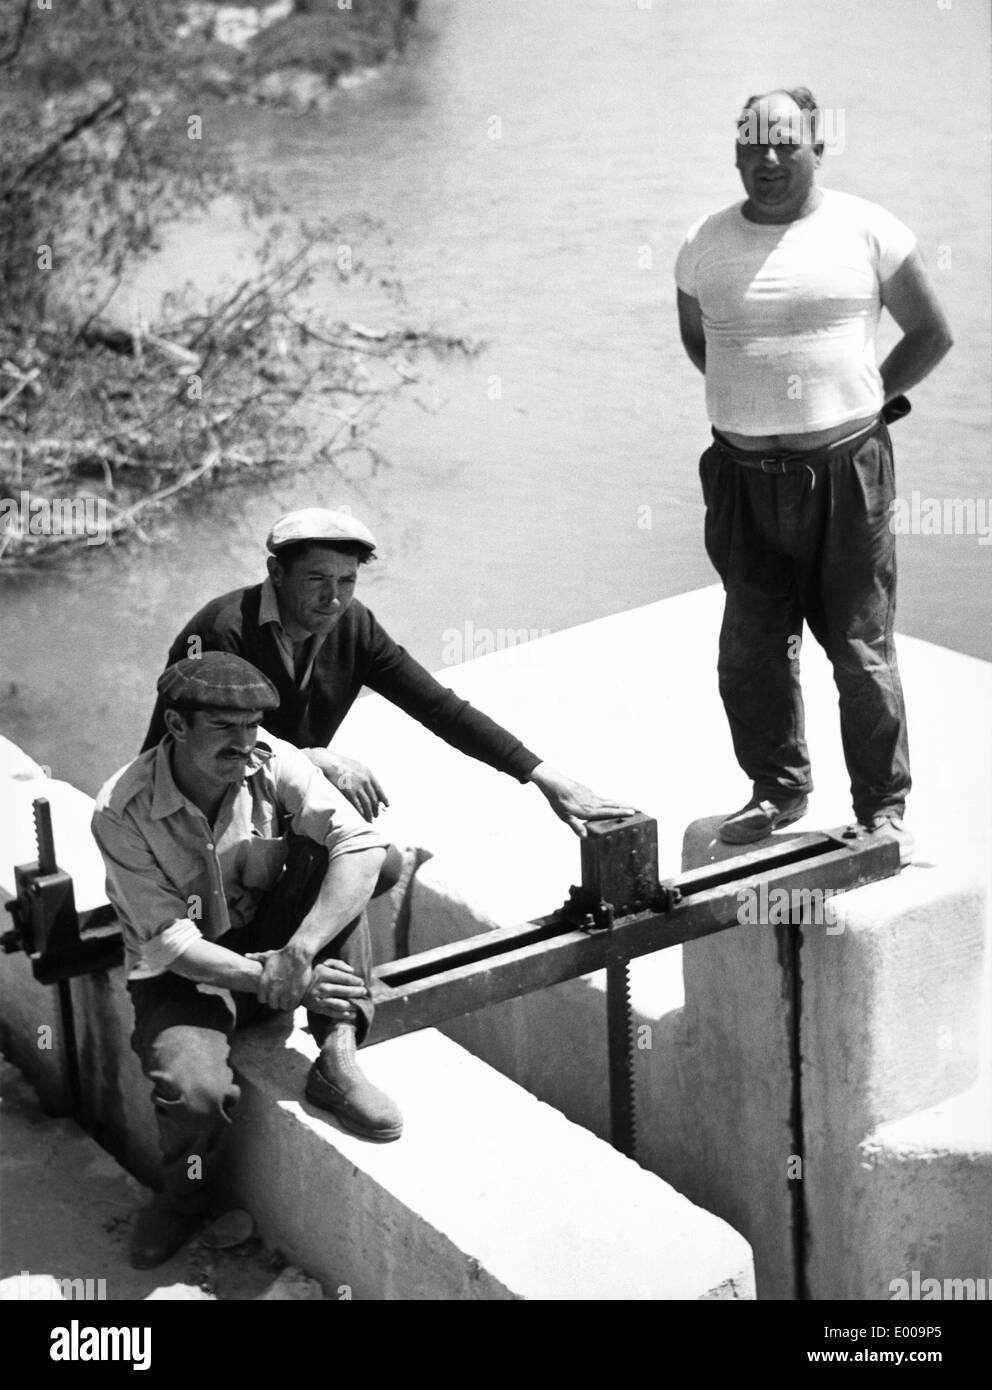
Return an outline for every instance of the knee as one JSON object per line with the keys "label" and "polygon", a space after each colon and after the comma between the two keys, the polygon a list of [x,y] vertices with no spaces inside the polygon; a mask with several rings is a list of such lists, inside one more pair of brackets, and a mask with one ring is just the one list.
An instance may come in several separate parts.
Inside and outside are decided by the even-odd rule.
{"label": "knee", "polygon": [[181,1108],[188,1115],[207,1120],[223,1115],[239,1098],[240,1093],[227,1060],[227,1046],[218,1047],[212,1038],[206,1045],[189,1039],[185,1046],[173,1040],[169,1046],[158,1048],[147,1073],[153,1084],[153,1099],[156,1104],[163,1102],[168,1109]]}
{"label": "knee", "polygon": [[154,1077],[153,1102],[157,1109],[167,1112],[180,1112],[188,1122],[211,1126],[226,1120],[240,1096],[240,1090],[234,1083],[233,1075],[228,1068],[209,1072],[191,1070],[166,1077]]}
{"label": "knee", "polygon": [[396,844],[390,844],[371,897],[378,897],[391,890],[398,882],[402,871],[403,863],[402,856]]}
{"label": "knee", "polygon": [[857,683],[863,681],[875,681],[884,676],[894,664],[894,657],[886,631],[876,628],[862,626],[858,631],[849,631],[843,639],[830,642],[826,648],[837,680]]}
{"label": "knee", "polygon": [[235,1085],[233,1075],[228,1067],[208,1074],[198,1074],[187,1078],[182,1094],[187,1113],[205,1120],[226,1116],[240,1097],[240,1089]]}

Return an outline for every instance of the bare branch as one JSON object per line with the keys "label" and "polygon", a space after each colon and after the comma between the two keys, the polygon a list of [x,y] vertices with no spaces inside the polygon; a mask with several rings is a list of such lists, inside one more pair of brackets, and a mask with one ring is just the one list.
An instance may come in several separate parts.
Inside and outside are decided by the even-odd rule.
{"label": "bare branch", "polygon": [[105,119],[110,119],[124,111],[124,99],[114,92],[76,121],[53,141],[37,156],[22,168],[14,178],[0,193],[0,200],[5,199],[17,188],[34,174],[50,159],[85,130]]}
{"label": "bare branch", "polygon": [[0,53],[0,67],[8,65],[14,61],[19,53],[25,39],[33,6],[33,0],[24,0],[17,20],[11,46],[5,53]]}

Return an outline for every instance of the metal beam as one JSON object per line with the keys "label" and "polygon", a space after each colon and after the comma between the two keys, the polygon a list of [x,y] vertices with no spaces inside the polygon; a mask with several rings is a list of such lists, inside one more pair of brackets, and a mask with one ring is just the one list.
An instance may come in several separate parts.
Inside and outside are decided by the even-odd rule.
{"label": "metal beam", "polygon": [[844,891],[899,872],[898,847],[889,842],[847,841],[840,832],[805,835],[687,873],[669,886],[676,902],[665,911],[647,909],[616,919],[608,930],[575,929],[565,910],[516,927],[501,928],[383,965],[375,971],[372,995],[376,1013],[368,1042],[375,1043],[442,1022],[637,957],[739,926],[744,893],[766,889]]}

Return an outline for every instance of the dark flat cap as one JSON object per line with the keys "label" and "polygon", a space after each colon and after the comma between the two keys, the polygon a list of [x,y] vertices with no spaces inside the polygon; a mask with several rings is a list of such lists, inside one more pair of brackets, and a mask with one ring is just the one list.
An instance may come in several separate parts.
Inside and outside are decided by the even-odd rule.
{"label": "dark flat cap", "polygon": [[271,710],[278,707],[280,698],[272,682],[258,669],[237,655],[228,652],[208,651],[197,657],[186,658],[168,667],[158,679],[157,690],[167,702],[191,707],[242,710]]}

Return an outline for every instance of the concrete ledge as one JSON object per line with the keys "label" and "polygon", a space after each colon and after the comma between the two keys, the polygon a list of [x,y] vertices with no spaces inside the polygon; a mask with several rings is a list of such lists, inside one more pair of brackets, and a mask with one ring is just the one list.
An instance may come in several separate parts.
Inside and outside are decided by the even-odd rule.
{"label": "concrete ledge", "polygon": [[[980,1162],[946,1149],[949,1130],[940,1121],[940,1104],[964,1092],[979,1121],[981,1099],[973,1087],[981,1069],[982,975],[986,899],[985,884],[957,870],[910,867],[895,880],[867,886],[841,898],[836,936],[806,928],[800,954],[802,978],[802,1098],[806,1158],[804,1196],[810,1231],[807,1270],[812,1295],[821,1298],[888,1296],[870,1293],[893,1264],[921,1268],[913,1251],[952,1252],[951,1263],[968,1262],[951,1217],[970,1184],[973,1202],[989,1182]],[[938,1165],[892,1162],[886,1136],[898,1137],[898,1125],[913,1114],[915,1143],[946,1155]],[[883,1137],[873,1181],[866,1183],[864,1144],[873,1145],[872,1132]]]}
{"label": "concrete ledge", "polygon": [[[764,1298],[796,1297],[795,1159],[804,1158],[806,1217],[815,1235],[805,1256],[805,1276],[816,1281],[850,1262],[839,1252],[856,1239],[861,1213],[852,1207],[858,1144],[876,1125],[969,1086],[979,1072],[985,903],[984,883],[957,866],[910,868],[897,877],[838,897],[830,933],[813,927],[802,930],[800,1018],[802,1065],[801,1113],[794,1114],[791,999],[783,961],[786,928],[750,926],[633,963],[634,1036],[648,1044],[634,1051],[639,1160],[694,1201],[733,1223],[754,1245],[758,1287]],[[608,1096],[605,1067],[605,991],[602,977],[590,976],[453,1021],[441,1031],[602,1137],[608,1135]],[[423,950],[489,929],[497,923],[444,878],[437,858],[418,872],[411,897],[411,951]],[[718,861],[740,852],[714,838],[719,818],[707,818],[687,828],[682,867]],[[805,1151],[800,1155],[797,1123],[805,1126]]]}
{"label": "concrete ledge", "polygon": [[892,1299],[894,1280],[905,1279],[912,1287],[914,1270],[920,1280],[985,1280],[986,1291],[992,1289],[992,1078],[986,1078],[967,1091],[944,1102],[880,1128],[863,1141],[850,1200],[853,1210],[843,1261],[832,1269],[832,1279],[816,1279],[814,1297]]}
{"label": "concrete ledge", "polygon": [[[805,1270],[816,1297],[847,1285],[836,1264],[847,1260],[854,1297],[877,1297],[879,1265],[849,1257],[862,1216],[860,1165],[872,1161],[875,1232],[885,1229],[891,1155],[884,1144],[872,1160],[874,1136],[915,1112],[936,1123],[928,1107],[969,1082],[989,1048],[990,994],[981,992],[981,957],[992,844],[989,792],[992,781],[992,666],[902,637],[898,645],[913,742],[914,792],[909,811],[922,863],[855,908],[842,934],[804,942],[798,1018],[790,1017],[782,965],[785,929],[754,927],[685,948],[685,1001],[677,977],[678,950],[635,974],[635,1022],[648,1026],[651,1046],[636,1053],[642,1156],[690,1196],[755,1234],[759,1287],[764,1297],[795,1297],[794,1184],[782,1173],[794,1141],[791,1055],[799,1022],[806,1132],[804,1200],[811,1215]],[[722,595],[714,588],[625,613],[444,672],[443,679],[568,772],[659,814],[662,873],[677,865],[684,825],[706,815],[686,856],[711,854],[713,818],[740,806],[748,791],[734,764],[714,671]],[[434,850],[407,899],[411,950],[548,912],[578,876],[578,847],[536,793],[458,755],[375,696],[358,701],[336,743],[372,763],[388,786],[392,807],[381,825],[397,842]],[[448,1030],[603,1133],[605,1092],[601,1047],[602,993],[594,977],[477,1016]],[[812,641],[802,655],[808,733],[818,782],[805,827],[840,825],[851,817],[830,670]],[[941,1147],[921,1133],[918,1155],[940,1152],[921,1191],[930,1204],[903,1248],[953,1248],[954,1233],[936,1228],[955,1204],[937,1196],[938,1174],[962,1171],[961,1192],[984,1193],[985,1151]],[[892,1210],[913,1214],[909,1180]],[[852,1213],[840,1232],[832,1231],[846,1202]]]}
{"label": "concrete ledge", "polygon": [[[896,877],[837,896],[830,925],[797,928],[751,925],[685,946],[686,1028],[697,1041],[698,1080],[705,1081],[711,1101],[698,1115],[698,1140],[686,1140],[696,1160],[682,1177],[660,1170],[694,1200],[724,1216],[753,1241],[761,1296],[787,1296],[780,1283],[783,1257],[797,1238],[796,1222],[806,1223],[808,1240],[792,1247],[817,1298],[852,1297],[859,1280],[849,1273],[864,1249],[864,1214],[854,1196],[860,1184],[858,1146],[875,1127],[970,1087],[979,1073],[986,901],[984,882],[958,867],[910,867]],[[684,868],[726,859],[740,851],[715,840],[716,818],[690,825],[685,836]],[[920,1206],[915,1217],[917,1238],[941,1222],[942,1203]],[[790,951],[798,943],[798,1012],[793,1009]],[[788,844],[793,830],[773,837]],[[804,1213],[791,1204],[801,1194]]]}
{"label": "concrete ledge", "polygon": [[[230,1181],[270,1241],[318,1276],[332,1293],[342,1283],[359,1299],[681,1299],[754,1297],[750,1247],[735,1231],[433,1031],[363,1050],[363,1065],[378,1083],[397,1096],[407,1114],[407,1131],[400,1143],[382,1148],[351,1138],[300,1097],[307,1067],[316,1050],[310,1035],[279,1023],[239,1033],[231,1056],[244,1089],[229,1150]],[[133,1171],[153,1182],[157,1167],[157,1138],[147,1082],[129,1045],[132,1017],[121,968],[71,981],[86,1116],[103,1143]],[[45,794],[52,806],[58,860],[74,876],[80,908],[103,902],[103,866],[89,831],[91,800],[71,787],[52,781],[8,744],[0,750],[6,788],[0,893],[13,894],[13,865],[35,857],[30,803]],[[1,1040],[57,1112],[68,1107],[56,990],[36,983],[26,956],[16,952],[0,964]],[[391,957],[406,929],[404,918],[415,868],[427,856],[411,850],[398,886],[369,912],[380,957]]]}
{"label": "concrete ledge", "polygon": [[[804,1258],[793,1237],[795,1186],[787,1174],[794,1148],[792,1026],[783,978],[781,929],[754,927],[664,953],[654,980],[637,966],[634,1023],[648,1028],[652,1047],[636,1054],[640,1160],[753,1238],[761,1297],[796,1297],[796,1259],[806,1258],[808,1278],[820,1288],[832,1224],[855,1188],[859,1146],[876,1127],[968,1085],[989,1048],[990,995],[987,948],[983,1002],[983,935],[987,936],[992,784],[992,666],[932,645],[900,637],[899,652],[912,736],[914,787],[908,820],[917,838],[919,866],[898,879],[840,900],[851,905],[843,934],[824,939],[815,961],[808,943],[800,997],[809,1199],[816,1212]],[[605,619],[443,672],[444,681],[499,719],[555,764],[658,815],[662,874],[679,862],[696,864],[732,851],[713,844],[717,821],[744,801],[749,790],[735,765],[714,671],[723,594],[715,587]],[[535,796],[451,754],[375,696],[356,705],[339,737],[355,756],[372,755],[389,781],[393,817],[412,822],[436,855],[417,875],[412,902],[411,950],[422,949],[549,911],[579,874],[577,849]],[[606,1129],[601,1047],[602,991],[595,976],[446,1025],[445,1032],[600,1134]],[[852,818],[832,676],[823,652],[810,640],[801,654],[808,731],[817,785],[803,829],[844,824]],[[479,808],[473,817],[449,817],[452,803]],[[682,827],[701,816],[688,845],[682,847]],[[680,955],[685,974],[684,1001],[676,975]]]}
{"label": "concrete ledge", "polygon": [[[607,1076],[605,974],[599,972],[447,1022],[440,1031],[600,1137],[609,1139],[609,1100]],[[680,1090],[671,1063],[682,1038],[677,1022],[683,1001],[681,948],[676,948],[633,962],[630,971],[632,1016],[638,1045],[635,1049],[635,1089],[638,1124],[637,1160],[654,1171],[664,1171],[662,1155],[678,1151],[683,1124],[679,1106]],[[419,869],[411,896],[410,953],[468,938],[495,925],[442,877],[434,862]],[[652,1058],[664,1055],[665,1066],[654,1068]]]}
{"label": "concrete ledge", "polygon": [[983,965],[987,895],[983,880],[959,868],[908,867],[896,878],[866,886],[836,899],[836,922],[830,935],[819,928],[803,928],[802,965],[805,1089],[809,1106],[825,1116],[833,1134],[858,1141],[878,1125],[900,1118],[969,1088],[980,1073],[983,1012]]}
{"label": "concrete ledge", "polygon": [[595,1300],[753,1298],[748,1244],[724,1222],[699,1210],[669,1187],[433,1030],[362,1050],[362,1065],[371,1079],[395,1096],[406,1113],[406,1132],[399,1143],[377,1147],[351,1137],[299,1097],[307,1061],[316,1053],[310,1037],[267,1027],[244,1033],[237,1055],[245,1092],[238,1113],[232,1177],[267,1235],[332,1289],[348,1283],[358,1298]]}
{"label": "concrete ledge", "polygon": [[[374,1080],[401,1100],[408,1126],[400,1143],[379,1147],[351,1138],[300,1097],[307,1067],[317,1051],[309,1035],[279,1023],[240,1032],[231,1056],[243,1089],[229,1151],[231,1186],[255,1216],[266,1239],[321,1280],[330,1292],[347,1283],[356,1297],[370,1299],[753,1298],[753,1269],[748,1244],[730,1228],[434,1031],[362,1050],[362,1065]],[[74,982],[86,1103],[102,1141],[133,1172],[153,1182],[157,1166],[157,1138],[147,1082],[128,1047],[129,1007],[119,971]],[[25,957],[4,961],[5,982],[16,970],[28,1014],[51,1005],[52,992],[34,983]],[[36,1055],[43,1080],[61,1062],[57,1045]]]}

